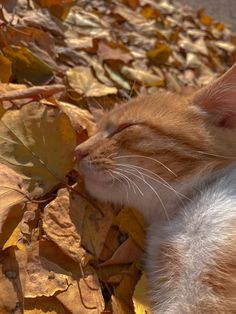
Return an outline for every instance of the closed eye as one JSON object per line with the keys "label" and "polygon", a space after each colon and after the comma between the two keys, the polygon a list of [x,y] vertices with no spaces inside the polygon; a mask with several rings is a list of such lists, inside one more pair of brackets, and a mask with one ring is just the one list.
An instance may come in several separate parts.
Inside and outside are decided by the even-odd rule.
{"label": "closed eye", "polygon": [[126,129],[136,124],[128,123],[124,123],[120,125],[108,136],[110,137],[124,130],[125,129]]}

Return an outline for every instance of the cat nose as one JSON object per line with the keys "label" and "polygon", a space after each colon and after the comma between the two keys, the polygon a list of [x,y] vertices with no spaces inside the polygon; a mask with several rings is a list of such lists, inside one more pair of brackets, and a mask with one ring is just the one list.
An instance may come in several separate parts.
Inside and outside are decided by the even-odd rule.
{"label": "cat nose", "polygon": [[75,150],[75,153],[76,161],[79,162],[85,157],[89,154],[88,152],[82,149],[78,146],[77,146]]}

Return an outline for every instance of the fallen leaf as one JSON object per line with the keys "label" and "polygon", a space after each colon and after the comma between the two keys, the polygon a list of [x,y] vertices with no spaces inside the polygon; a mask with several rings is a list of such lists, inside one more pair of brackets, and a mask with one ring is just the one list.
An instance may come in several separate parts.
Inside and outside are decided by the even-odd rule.
{"label": "fallen leaf", "polygon": [[64,1],[58,0],[35,0],[40,6],[44,8],[48,8],[50,12],[60,19],[64,20],[69,12],[70,8],[74,2],[74,0],[62,0]]}
{"label": "fallen leaf", "polygon": [[27,271],[26,281],[25,286],[25,298],[33,298],[43,296],[53,296],[57,292],[62,291],[66,291],[72,282],[73,281],[69,273],[56,264],[39,255],[40,253],[37,248],[36,244],[31,250],[28,256]]}
{"label": "fallen leaf", "polygon": [[213,22],[213,21],[212,17],[205,14],[203,9],[200,9],[197,13],[197,15],[199,19],[199,20],[203,25],[207,26],[211,26]]}
{"label": "fallen leaf", "polygon": [[116,94],[118,90],[114,87],[107,86],[98,82],[96,78],[94,77],[90,68],[81,66],[77,66],[72,69],[67,70],[67,75],[69,83],[70,86],[78,93],[88,97],[97,97],[104,96],[110,94]]}
{"label": "fallen leaf", "polygon": [[138,81],[146,86],[154,86],[163,87],[165,84],[164,80],[156,75],[152,74],[147,71],[140,69],[131,68],[126,66],[123,66],[121,70],[122,74],[126,77],[132,80],[137,81]]}
{"label": "fallen leaf", "polygon": [[72,314],[54,297],[47,297],[41,296],[43,297],[31,298],[25,298],[24,301],[24,314],[46,314],[44,313],[51,314]]}
{"label": "fallen leaf", "polygon": [[112,70],[105,64],[104,67],[108,74],[111,79],[121,87],[127,90],[130,90],[131,88],[129,82],[122,77],[119,73]]}
{"label": "fallen leaf", "polygon": [[74,105],[60,101],[59,103],[58,101],[58,106],[69,118],[73,127],[77,132],[80,132],[85,129],[90,137],[94,132],[95,128],[96,127],[94,122],[93,121],[93,117],[89,111],[84,109],[82,109]]}
{"label": "fallen leaf", "polygon": [[140,5],[139,0],[125,0],[125,4],[126,2],[127,4],[131,9],[136,10],[139,6]]}
{"label": "fallen leaf", "polygon": [[27,256],[25,251],[18,250],[17,248],[12,247],[0,252],[0,257],[1,261],[0,266],[0,313],[5,314],[13,313],[17,311],[19,313],[23,313],[24,292],[25,278],[25,269],[27,260]]}
{"label": "fallen leaf", "polygon": [[71,219],[71,211],[75,211],[79,210],[80,203],[80,199],[77,195],[72,192],[72,196],[66,189],[60,189],[58,193],[57,197],[50,203],[46,206],[44,210],[43,221],[43,228],[48,238],[54,242],[61,248],[63,252],[69,256],[74,260],[80,263],[87,263],[89,259],[88,255],[85,251],[81,246],[81,237]]}
{"label": "fallen leaf", "polygon": [[26,25],[37,28],[38,29],[42,29],[45,31],[47,31],[53,35],[59,37],[63,38],[64,36],[63,28],[58,21],[56,23],[55,21],[51,16],[48,11],[43,11],[35,8],[34,10],[27,10],[24,12],[24,16],[22,18],[22,22]]}
{"label": "fallen leaf", "polygon": [[116,297],[117,296],[112,295],[112,306],[113,314],[132,314],[134,313],[133,310],[132,310],[124,303]]}
{"label": "fallen leaf", "polygon": [[114,221],[114,225],[115,224],[119,227],[121,231],[127,233],[135,242],[142,250],[144,250],[145,232],[145,226],[143,218],[140,218],[141,214],[137,213],[137,210],[130,208],[124,207],[116,217]]}
{"label": "fallen leaf", "polygon": [[133,293],[136,285],[140,277],[140,272],[137,268],[135,264],[132,264],[124,275],[120,283],[116,289],[115,290],[115,296],[119,298],[122,302],[130,308],[130,310],[134,310],[132,298]]}
{"label": "fallen leaf", "polygon": [[56,297],[72,314],[95,314],[100,313],[104,310],[105,306],[101,290],[100,285],[95,272],[91,267],[84,270],[84,278],[81,278],[78,282],[74,280],[66,291],[58,293]]}
{"label": "fallen leaf", "polygon": [[135,312],[135,314],[151,314],[150,301],[149,303],[148,295],[149,287],[147,279],[144,273],[142,275],[137,284],[133,295],[133,300]]}
{"label": "fallen leaf", "polygon": [[35,85],[39,85],[47,83],[52,80],[54,76],[52,71],[50,67],[30,52],[27,48],[23,47],[8,46],[8,47],[3,48],[4,55],[12,62],[12,69],[13,75],[15,75],[19,83],[24,83],[28,81]]}
{"label": "fallen leaf", "polygon": [[0,144],[2,148],[0,154],[0,158],[1,162],[7,165],[25,177],[24,185],[30,192],[32,196],[40,196],[51,190],[55,185],[64,180],[65,175],[73,168],[73,156],[76,143],[75,131],[72,128],[68,117],[57,108],[45,106],[38,103],[31,103],[23,107],[19,110],[13,110],[6,112],[0,121]]}
{"label": "fallen leaf", "polygon": [[2,55],[0,55],[0,82],[4,83],[8,83],[12,74],[12,63],[9,59]]}
{"label": "fallen leaf", "polygon": [[137,245],[131,237],[129,237],[126,241],[121,244],[115,252],[110,259],[106,260],[105,262],[100,265],[102,266],[118,264],[125,264],[132,263],[137,260],[141,256],[143,252]]}
{"label": "fallen leaf", "polygon": [[165,44],[158,44],[156,48],[147,52],[147,56],[152,63],[158,65],[165,64],[168,60],[170,56],[172,51],[171,51],[170,47]]}
{"label": "fallen leaf", "polygon": [[97,54],[100,62],[107,61],[105,60],[121,61],[126,64],[130,62],[133,58],[129,51],[120,45],[112,43],[106,43],[102,41],[101,40],[98,44],[98,47]]}
{"label": "fallen leaf", "polygon": [[118,227],[112,225],[108,232],[106,239],[104,243],[103,249],[99,257],[99,260],[105,261],[111,258],[112,256],[119,247],[121,243],[120,238],[120,232]]}
{"label": "fallen leaf", "polygon": [[23,210],[25,202],[28,200],[28,195],[27,191],[23,188],[23,178],[18,174],[14,171],[6,166],[7,165],[0,164],[0,247],[3,247],[5,242],[7,241],[16,227],[19,223],[23,215]]}

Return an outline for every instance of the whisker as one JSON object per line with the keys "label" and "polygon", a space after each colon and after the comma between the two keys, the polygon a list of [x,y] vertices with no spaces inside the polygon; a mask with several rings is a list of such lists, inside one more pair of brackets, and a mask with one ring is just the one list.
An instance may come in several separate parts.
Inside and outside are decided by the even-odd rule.
{"label": "whisker", "polygon": [[[142,196],[144,196],[143,192],[142,192],[136,183],[127,176],[125,174],[118,172],[120,171],[114,171],[113,169],[113,173],[115,173],[121,176],[122,177],[123,177],[129,181],[133,186],[133,187],[135,186]],[[135,194],[136,194],[136,193],[135,189],[133,189]]]}
{"label": "whisker", "polygon": [[145,180],[142,179],[143,178],[127,170],[122,169],[118,168],[121,171],[123,171],[132,175],[138,178],[139,179],[140,179],[152,190],[157,197],[159,201],[162,206],[168,221],[170,221],[169,216],[167,212],[166,208],[160,196],[156,190]]}
{"label": "whisker", "polygon": [[161,162],[158,160],[154,158],[148,156],[140,155],[120,155],[122,156],[118,156],[111,159],[115,160],[113,159],[129,158],[145,158],[153,161],[157,163],[162,166],[176,177],[178,177],[178,175],[176,174],[169,168]]}
{"label": "whisker", "polygon": [[107,170],[114,179],[118,181],[125,186],[126,196],[128,202],[129,198],[129,195],[126,183],[126,180],[125,182],[119,179],[119,177],[118,177],[114,174],[112,170]]}
{"label": "whisker", "polygon": [[[121,166],[133,169],[139,173],[142,177],[144,176],[153,180],[161,184],[175,193],[178,198],[180,196],[187,199],[190,200],[187,196],[175,190],[167,181],[157,174],[150,170],[143,167],[130,164],[116,163],[115,165]],[[159,179],[154,178],[151,176],[145,173],[146,172],[139,171],[135,168],[137,168],[152,174],[154,176],[158,178]]]}

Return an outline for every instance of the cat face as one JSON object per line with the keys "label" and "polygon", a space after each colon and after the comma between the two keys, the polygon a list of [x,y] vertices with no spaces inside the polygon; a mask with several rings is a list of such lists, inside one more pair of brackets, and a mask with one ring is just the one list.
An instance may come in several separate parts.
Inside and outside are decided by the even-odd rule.
{"label": "cat face", "polygon": [[167,92],[154,95],[140,96],[108,112],[103,113],[98,121],[96,131],[93,136],[76,148],[76,155],[78,168],[84,179],[87,190],[93,196],[100,200],[123,204],[137,207],[146,212],[146,208],[159,207],[164,211],[164,201],[181,195],[182,191],[192,182],[213,169],[226,162],[224,156],[232,142],[232,133],[234,129],[234,116],[232,112],[231,99],[223,107],[222,100],[219,106],[218,103],[223,96],[219,89],[225,90],[225,86],[221,86],[226,80],[224,75],[221,79],[212,84],[208,88],[187,96],[178,95]]}

